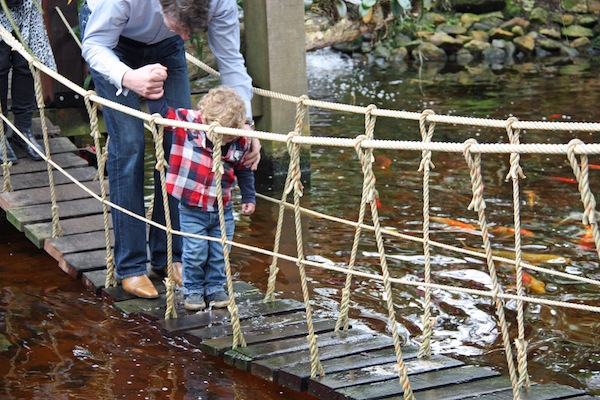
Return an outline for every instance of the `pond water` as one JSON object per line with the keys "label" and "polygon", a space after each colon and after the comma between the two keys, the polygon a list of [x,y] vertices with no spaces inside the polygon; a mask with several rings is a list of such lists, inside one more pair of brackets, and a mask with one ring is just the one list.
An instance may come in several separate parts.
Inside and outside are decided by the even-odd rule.
{"label": "pond water", "polygon": [[[198,351],[184,341],[164,338],[149,322],[119,314],[61,271],[54,260],[33,246],[5,220],[0,221],[0,275],[3,279],[0,313],[0,397],[9,399],[89,397],[94,398],[303,399],[308,398],[255,378]],[[503,119],[514,116],[522,120],[598,121],[599,60],[589,59],[567,63],[559,62],[466,68],[447,65],[418,67],[404,64],[367,63],[327,50],[308,54],[309,96],[313,99],[417,112],[430,108],[438,114]],[[539,265],[599,280],[600,268],[595,250],[582,247],[581,199],[566,157],[553,155],[522,155],[521,162],[526,178],[522,180],[522,226],[533,234],[523,238],[523,251],[563,255],[573,263]],[[530,304],[526,306],[526,336],[529,353],[529,371],[534,381],[563,383],[600,394],[600,317],[593,313]],[[504,370],[505,361],[500,333],[489,298],[467,294],[434,291],[433,314],[437,319],[431,351]],[[420,151],[376,150],[374,156],[382,226],[419,237],[422,226],[422,175],[419,171]],[[313,146],[311,150],[311,176],[302,199],[302,207],[356,221],[362,186],[361,168],[354,149]],[[469,173],[462,154],[433,153],[435,168],[431,174],[431,214],[477,225],[477,214],[467,209],[471,199]],[[308,216],[303,219],[307,259],[347,265],[354,233],[351,228]],[[489,155],[481,157],[489,226],[512,226],[512,183],[504,181],[509,168],[509,156]],[[490,278],[481,259],[434,248],[432,276],[435,282],[477,289],[488,289]],[[386,306],[380,282],[356,278],[351,296],[350,315],[378,331],[387,331]],[[278,206],[260,199],[254,216],[237,218],[237,240],[270,250],[273,245]],[[385,248],[392,277],[423,279],[423,251],[418,243],[385,237]],[[402,337],[420,339],[423,288],[395,286],[393,298]],[[311,133],[315,136],[356,137],[364,128],[364,119],[357,115],[310,108]],[[309,267],[310,287],[316,308],[335,317],[345,276]],[[546,294],[533,296],[598,305],[599,287],[530,271],[536,278],[546,282]],[[234,248],[232,258],[235,277],[266,290],[270,258]],[[506,132],[484,128],[438,124],[432,140],[462,142],[474,136],[479,142],[507,142]],[[374,136],[380,139],[421,140],[417,122],[378,118]],[[460,247],[481,245],[481,235],[452,229],[447,224],[431,223],[431,239]],[[588,143],[596,139],[591,133],[522,131],[521,143],[565,143],[576,137]],[[281,297],[303,299],[296,267],[283,261],[276,290]],[[379,272],[377,247],[372,235],[363,232],[356,269],[373,273]],[[287,217],[281,252],[296,254],[291,215]],[[513,238],[496,234],[492,239],[495,249],[511,249]],[[509,266],[499,265],[501,283],[510,286],[514,273]],[[511,334],[516,334],[515,304],[506,303]],[[600,171],[590,170],[591,190],[600,188]],[[281,194],[264,187],[258,191],[279,199]],[[590,164],[600,164],[599,156],[590,156]]]}

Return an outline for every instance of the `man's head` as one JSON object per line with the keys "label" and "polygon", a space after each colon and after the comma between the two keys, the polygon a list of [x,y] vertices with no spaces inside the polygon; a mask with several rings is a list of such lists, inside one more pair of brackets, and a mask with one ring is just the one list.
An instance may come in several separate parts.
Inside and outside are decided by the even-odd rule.
{"label": "man's head", "polygon": [[[217,86],[209,91],[199,102],[198,106],[202,114],[203,120],[207,125],[217,121],[223,127],[242,129],[245,123],[245,117],[246,113],[245,104],[242,98],[235,90],[225,86]],[[223,142],[226,143],[234,140],[238,137],[232,136],[223,136]]]}
{"label": "man's head", "polygon": [[159,0],[163,11],[163,18],[166,26],[181,36],[184,40],[189,38],[190,35],[196,32],[201,32],[206,30],[208,25],[208,19],[210,0]]}

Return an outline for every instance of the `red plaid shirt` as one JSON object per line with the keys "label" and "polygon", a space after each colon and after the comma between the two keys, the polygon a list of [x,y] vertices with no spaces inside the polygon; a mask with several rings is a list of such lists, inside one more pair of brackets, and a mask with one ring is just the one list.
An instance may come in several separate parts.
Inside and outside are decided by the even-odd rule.
{"label": "red plaid shirt", "polygon": [[[217,195],[215,175],[212,171],[213,167],[213,144],[207,137],[205,132],[180,128],[174,128],[166,182],[167,191],[186,205],[200,207],[203,211],[212,212],[218,211]],[[250,141],[242,137],[234,141],[222,146],[222,164],[225,170],[222,177],[223,199],[224,207],[231,206],[231,192],[236,182],[236,176],[242,195],[242,203],[255,203],[254,175],[249,167],[243,167],[241,163],[242,158],[250,150]],[[169,107],[165,118],[197,123],[203,123],[201,114],[198,110],[176,109]]]}

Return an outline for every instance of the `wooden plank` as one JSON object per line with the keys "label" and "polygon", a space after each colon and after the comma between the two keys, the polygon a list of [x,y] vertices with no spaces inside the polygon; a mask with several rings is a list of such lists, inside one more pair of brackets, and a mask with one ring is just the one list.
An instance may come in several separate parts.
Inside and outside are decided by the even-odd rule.
{"label": "wooden plank", "polygon": [[80,278],[83,273],[106,269],[106,249],[87,252],[66,254],[58,263],[59,267],[68,274],[74,278]]}
{"label": "wooden plank", "polygon": [[[461,385],[453,385],[429,390],[419,391],[417,396],[419,400],[458,400],[475,397],[478,399],[480,395],[493,394],[492,398],[496,399],[496,394],[501,391],[506,390],[512,390],[511,382],[509,376],[500,376],[498,377],[493,377],[460,384]],[[398,400],[403,399],[403,396],[396,396],[387,399],[394,399]]]}
{"label": "wooden plank", "polygon": [[[61,219],[59,223],[61,228],[62,233],[61,237],[77,234],[99,231],[104,231],[104,214],[97,214],[82,217],[65,219]],[[52,237],[53,223],[51,222],[44,222],[26,225],[23,230],[26,236],[39,248],[43,247],[45,240]],[[108,224],[110,229],[112,229],[112,218],[108,214]]]}
{"label": "wooden plank", "polygon": [[[51,194],[48,187],[41,187],[39,188],[25,189],[11,192],[7,192],[0,194],[0,206],[5,210],[12,208],[51,203]],[[63,185],[57,185],[55,189],[56,201],[67,201],[91,197],[87,192],[74,183],[68,183]],[[94,193],[100,196],[101,190],[99,181],[84,182],[83,185]],[[108,192],[108,184],[107,186],[107,194]]]}
{"label": "wooden plank", "polygon": [[[116,286],[107,288],[107,287],[102,288],[101,291],[102,297],[111,303],[134,299],[138,299],[138,297],[131,294],[125,291],[120,283]],[[150,277],[152,282],[157,290],[159,294],[166,293],[166,287],[164,283],[162,278]],[[158,299],[142,299],[154,305],[162,306],[167,303],[158,303],[156,300]]]}
{"label": "wooden plank", "polygon": [[[60,262],[66,254],[87,251],[106,249],[106,241],[104,231],[97,231],[95,232],[85,233],[56,238],[48,239],[45,241],[44,248],[48,254]],[[112,229],[110,235],[111,245],[114,245],[114,235]]]}
{"label": "wooden plank", "polygon": [[[352,329],[345,332],[347,334],[341,337],[340,343],[327,346],[322,346],[319,342],[319,357],[322,361],[362,353],[364,357],[372,357],[372,352],[384,351],[386,355],[389,354],[389,349],[393,349],[393,341],[391,337],[358,329]],[[278,374],[281,369],[301,364],[310,364],[310,350],[305,350],[294,353],[294,357],[291,357],[287,354],[257,360],[250,363],[250,370],[252,374],[271,381],[278,382]],[[233,361],[230,352],[227,351],[225,361],[229,363]],[[355,339],[355,335],[360,335],[360,340]],[[410,347],[414,348],[414,346],[405,346]]]}
{"label": "wooden plank", "polygon": [[[18,179],[11,179],[12,184],[14,191],[18,190],[42,187],[47,187],[49,184],[48,174],[45,170],[44,172],[37,172],[19,175]],[[82,182],[92,181],[95,177],[96,173],[96,169],[88,166],[89,167],[84,167],[70,168],[67,172],[75,179]],[[54,184],[59,185],[69,183],[73,183],[59,171],[53,170]]]}
{"label": "wooden plank", "polygon": [[[190,331],[189,333],[193,335],[192,330],[206,327],[212,324],[220,323],[224,323],[229,320],[229,311],[226,309],[213,309],[188,315],[184,318],[172,319],[160,321],[161,329],[166,333],[171,335],[185,331]],[[262,297],[251,303],[244,303],[243,307],[239,305],[239,319],[245,319],[252,318],[261,315],[273,315],[296,312],[304,309],[304,304],[298,301],[287,299],[278,299],[272,302],[264,303],[260,300]]]}
{"label": "wooden plank", "polygon": [[[244,333],[245,340],[248,345],[266,343],[271,343],[279,341],[284,341],[299,337],[305,340],[309,330],[305,321],[301,323],[282,327],[268,327],[263,330]],[[197,346],[206,354],[220,356],[230,349],[233,340],[233,336],[228,336],[212,339],[202,340]],[[335,329],[336,321],[332,320],[320,320],[315,318],[313,322],[313,328],[316,335],[323,333],[331,332]],[[183,335],[191,341],[191,337],[196,335],[190,332]]]}
{"label": "wooden plank", "polygon": [[[381,363],[375,358],[362,367],[353,364],[357,357],[349,359],[338,359],[323,363],[326,375],[310,379],[310,368],[301,368],[283,369],[280,373],[279,383],[297,391],[303,391],[308,389],[309,393],[323,399],[330,398],[335,390],[346,387],[366,384],[398,378],[398,365],[396,361],[392,362]],[[462,366],[464,363],[442,355],[434,355],[428,358],[416,359],[418,352],[403,355],[403,361],[409,375]],[[388,355],[392,355],[396,358],[393,350],[388,350]]]}
{"label": "wooden plank", "polygon": [[99,296],[101,291],[104,287],[106,278],[107,270],[103,269],[104,270],[99,270],[86,272],[82,275],[81,279],[84,286],[87,290]]}
{"label": "wooden plank", "polygon": [[[305,337],[300,337],[266,343],[253,345],[246,347],[228,351],[225,356],[225,361],[230,364],[234,365],[241,369],[248,370],[248,364],[257,360],[280,356],[291,357],[295,358],[297,354],[310,348]],[[317,339],[319,348],[329,346],[336,345],[344,342],[347,335],[356,336],[352,329],[350,331],[328,332],[320,334]],[[364,337],[364,330],[359,333]]]}
{"label": "wooden plank", "polygon": [[[11,167],[10,172],[11,177],[19,179],[21,174],[37,172],[47,172],[46,162],[34,161],[26,157],[18,160],[20,161]],[[51,154],[52,161],[59,165],[61,167],[65,169],[76,167],[85,167],[89,166],[89,163],[81,157],[73,153],[63,153],[59,154]],[[0,168],[0,176],[3,176],[3,170]]]}
{"label": "wooden plank", "polygon": [[[566,399],[570,399],[575,396],[581,395],[586,393],[582,390],[558,384],[548,384],[546,385],[536,385],[532,386],[526,391],[521,391],[520,395],[522,400],[545,400]],[[479,396],[472,396],[467,397],[464,399],[491,400],[511,400],[514,398],[512,389],[511,389]]]}
{"label": "wooden plank", "polygon": [[[24,230],[25,225],[38,223],[47,222],[52,220],[52,211],[49,204],[42,204],[42,205],[14,208],[7,210],[7,216],[10,222],[20,231]],[[84,199],[74,200],[57,203],[59,220],[63,220],[70,218],[82,217],[102,213],[102,204],[93,198],[88,198]]]}
{"label": "wooden plank", "polygon": [[[423,373],[410,376],[409,380],[413,392],[445,386],[457,384],[500,375],[499,373],[487,368],[471,366],[460,367]],[[376,399],[402,395],[403,391],[398,378],[370,384],[354,386],[340,389],[330,398],[335,399],[353,399],[357,400]]]}

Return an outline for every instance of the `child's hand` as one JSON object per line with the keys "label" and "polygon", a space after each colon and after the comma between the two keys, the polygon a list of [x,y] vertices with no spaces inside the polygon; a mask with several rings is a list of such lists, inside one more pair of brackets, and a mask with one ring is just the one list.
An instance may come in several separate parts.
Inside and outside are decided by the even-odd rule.
{"label": "child's hand", "polygon": [[255,204],[253,203],[243,203],[242,206],[242,210],[243,214],[248,215],[250,215],[254,213],[255,209]]}

